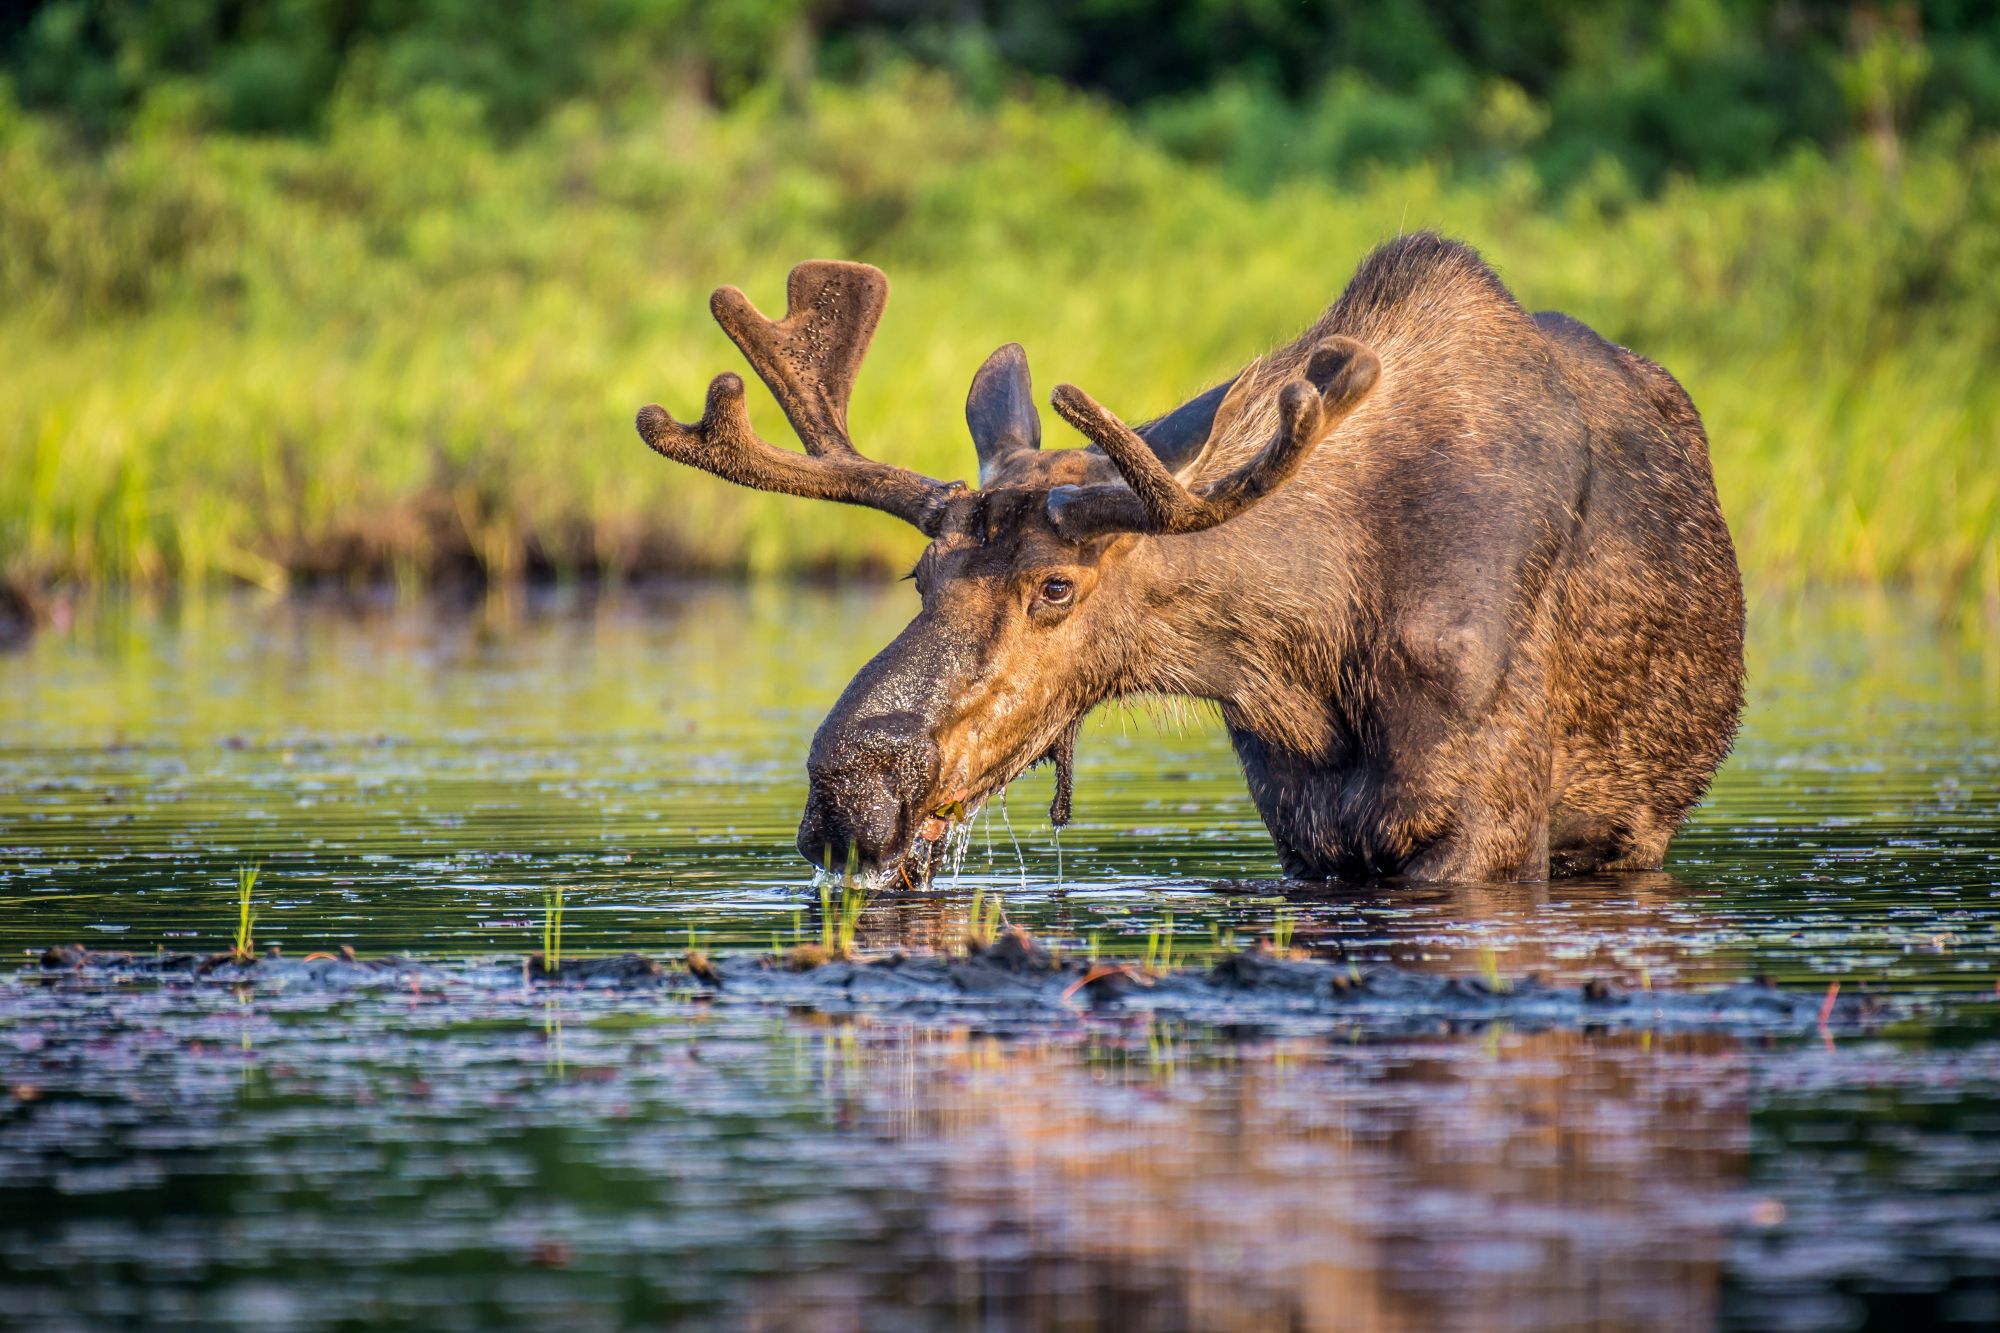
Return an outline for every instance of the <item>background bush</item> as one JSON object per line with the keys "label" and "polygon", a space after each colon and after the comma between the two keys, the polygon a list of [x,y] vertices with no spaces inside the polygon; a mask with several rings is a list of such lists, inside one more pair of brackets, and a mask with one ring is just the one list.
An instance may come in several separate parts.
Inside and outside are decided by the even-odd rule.
{"label": "background bush", "polygon": [[[1708,416],[1723,499],[1754,577],[1917,578],[2000,590],[2000,487],[1992,365],[2000,345],[2000,144],[1993,130],[1996,22],[1969,6],[1570,5],[1010,4],[733,5],[654,0],[527,4],[60,2],[11,13],[0,40],[15,85],[0,111],[0,577],[29,588],[66,580],[230,576],[276,587],[294,579],[639,572],[692,566],[786,570],[907,560],[915,537],[879,515],[746,493],[651,458],[631,433],[632,410],[651,399],[692,415],[709,375],[740,362],[706,315],[706,291],[733,281],[774,312],[789,264],[816,254],[868,259],[890,270],[895,294],[853,408],[863,449],[952,478],[972,471],[959,409],[971,370],[999,342],[1025,341],[1041,388],[1072,378],[1134,416],[1200,389],[1309,322],[1371,246],[1404,229],[1434,226],[1478,244],[1530,308],[1563,308],[1673,368]],[[752,410],[766,435],[785,439],[783,420],[760,394]]]}

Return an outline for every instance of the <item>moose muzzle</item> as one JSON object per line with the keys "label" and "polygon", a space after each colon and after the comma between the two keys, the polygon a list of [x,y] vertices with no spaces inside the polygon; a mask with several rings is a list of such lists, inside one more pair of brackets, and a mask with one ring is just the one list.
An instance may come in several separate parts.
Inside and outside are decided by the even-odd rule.
{"label": "moose muzzle", "polygon": [[809,793],[797,836],[798,851],[816,865],[839,871],[851,866],[872,876],[893,870],[914,847],[918,830],[931,812],[921,806],[935,789],[941,759],[925,719],[913,712],[887,712],[852,718],[837,708],[816,733],[808,760]]}

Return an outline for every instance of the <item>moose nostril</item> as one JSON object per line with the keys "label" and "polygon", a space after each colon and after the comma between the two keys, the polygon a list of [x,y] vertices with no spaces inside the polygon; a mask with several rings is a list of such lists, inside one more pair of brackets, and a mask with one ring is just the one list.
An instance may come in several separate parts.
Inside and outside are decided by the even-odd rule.
{"label": "moose nostril", "polygon": [[873,862],[893,848],[903,819],[901,808],[891,802],[847,799],[830,799],[815,788],[799,827],[795,845],[802,856],[816,866],[838,872],[854,861]]}
{"label": "moose nostril", "polygon": [[818,866],[831,859],[838,870],[851,856],[872,865],[897,852],[914,828],[912,809],[929,794],[938,770],[938,751],[922,718],[913,713],[883,713],[859,718],[830,720],[815,738],[808,761],[810,791],[796,841],[801,855]]}

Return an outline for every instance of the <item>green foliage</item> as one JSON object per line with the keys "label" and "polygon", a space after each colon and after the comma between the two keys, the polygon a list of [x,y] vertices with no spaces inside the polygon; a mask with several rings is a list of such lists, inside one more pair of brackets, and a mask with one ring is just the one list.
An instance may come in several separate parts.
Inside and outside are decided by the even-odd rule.
{"label": "green foliage", "polygon": [[1034,79],[1052,79],[1135,108],[1166,144],[1262,187],[1296,176],[1432,160],[1487,171],[1501,154],[1526,156],[1547,183],[1566,189],[1609,163],[1646,190],[1679,173],[1708,178],[1758,171],[1801,144],[1833,148],[1861,136],[1887,141],[1934,126],[2000,127],[2000,11],[1953,0],[1874,5],[1818,0],[1531,0],[1469,5],[1459,0],[1128,0],[1080,5],[1053,0],[860,0],[832,8],[793,0],[516,0],[287,0],[247,6],[236,0],[50,0],[0,20],[0,70],[11,75],[23,100],[104,138],[156,115],[163,101],[191,123],[238,132],[316,134],[353,107],[402,110],[444,95],[496,132],[518,136],[578,100],[607,111],[685,99],[726,107],[768,88],[795,104],[808,98],[816,74],[852,83],[911,59],[945,71],[972,97],[989,101]]}
{"label": "green foliage", "polygon": [[[2000,139],[1961,128],[1912,141],[1891,171],[1873,150],[1795,152],[1752,177],[1707,183],[1677,176],[1649,198],[1607,157],[1561,197],[1499,148],[1535,125],[1524,104],[1487,89],[1496,167],[1479,177],[1420,163],[1372,168],[1344,189],[1305,179],[1260,196],[1159,149],[1103,104],[1047,89],[978,106],[945,78],[906,71],[853,88],[821,88],[807,110],[755,95],[725,113],[688,101],[631,120],[578,105],[503,143],[460,95],[435,91],[394,110],[339,104],[318,141],[212,134],[164,112],[103,152],[81,152],[61,124],[0,102],[0,566],[0,581],[236,579],[274,588],[302,578],[606,573],[697,567],[772,571],[907,563],[917,535],[872,512],[753,494],[652,458],[632,434],[632,412],[651,399],[690,417],[710,375],[742,364],[706,314],[710,288],[736,282],[767,310],[781,308],[784,270],[811,255],[869,259],[890,271],[895,291],[852,406],[854,434],[866,452],[952,479],[973,471],[959,410],[971,370],[1000,342],[1026,342],[1040,384],[1073,379],[1133,418],[1167,407],[1308,324],[1372,245],[1406,228],[1435,226],[1478,244],[1531,309],[1562,308],[1674,370],[1706,414],[1723,498],[1750,573],[1770,578],[1974,579],[1997,558],[2000,476],[1989,462],[2000,414]],[[787,439],[771,401],[753,388],[752,416],[769,439]]]}
{"label": "green foliage", "polygon": [[28,104],[61,110],[71,121],[102,135],[142,118],[163,87],[186,103],[205,125],[245,132],[314,132],[342,101],[399,107],[442,91],[458,97],[495,129],[512,134],[537,122],[553,108],[588,91],[607,101],[642,85],[656,95],[662,76],[719,97],[736,94],[770,73],[784,57],[786,36],[802,21],[803,0],[736,0],[723,6],[694,0],[401,0],[288,0],[247,6],[236,0],[54,0],[37,6],[11,33],[0,19],[0,55]]}

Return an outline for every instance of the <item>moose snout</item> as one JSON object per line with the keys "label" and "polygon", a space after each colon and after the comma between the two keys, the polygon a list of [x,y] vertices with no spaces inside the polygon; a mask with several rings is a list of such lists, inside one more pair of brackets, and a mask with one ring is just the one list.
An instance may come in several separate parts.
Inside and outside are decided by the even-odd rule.
{"label": "moose snout", "polygon": [[914,713],[896,712],[858,718],[830,717],[815,737],[808,760],[809,794],[796,839],[799,852],[813,864],[838,870],[852,864],[869,872],[888,868],[910,849],[918,822],[928,813],[917,808],[933,792],[939,769],[939,752],[923,719]]}

